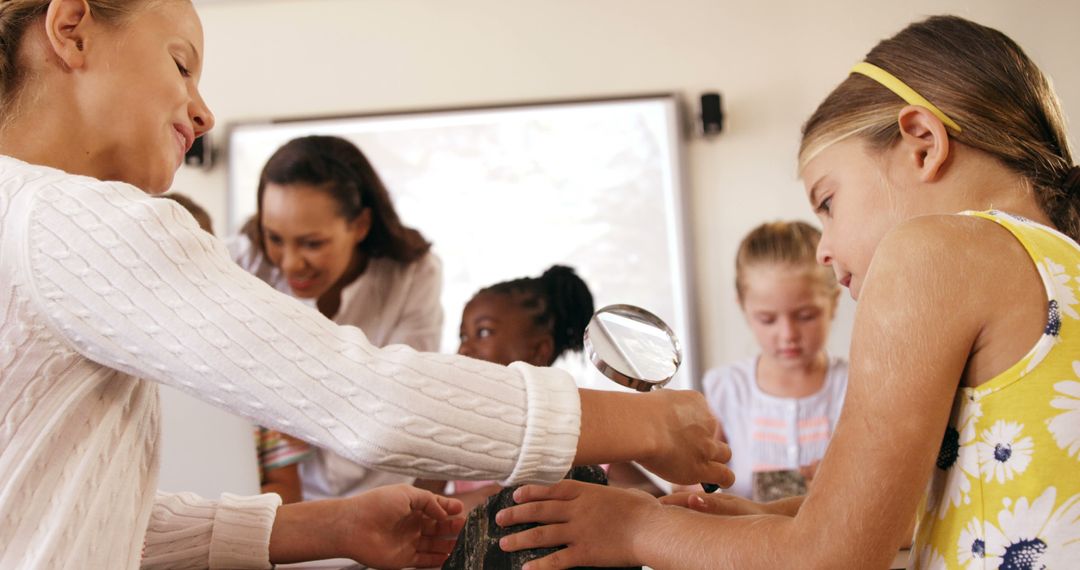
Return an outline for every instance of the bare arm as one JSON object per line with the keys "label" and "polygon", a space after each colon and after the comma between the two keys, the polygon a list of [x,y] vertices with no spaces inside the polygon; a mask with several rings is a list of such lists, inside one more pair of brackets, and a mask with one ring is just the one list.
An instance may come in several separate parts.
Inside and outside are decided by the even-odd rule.
{"label": "bare arm", "polygon": [[725,464],[730,458],[730,449],[714,438],[716,422],[709,412],[700,393],[692,391],[663,390],[647,394],[633,394],[583,389],[579,391],[581,398],[581,430],[574,464],[579,465],[636,460],[652,472],[674,483],[693,484],[701,481],[714,482],[726,488],[734,482],[734,476]]}
{"label": "bare arm", "polygon": [[802,496],[789,497],[765,503],[760,503],[735,495],[720,493],[682,492],[658,498],[661,504],[683,507],[707,514],[731,516],[758,515],[777,515],[793,517],[797,514],[806,497]]}
{"label": "bare arm", "polygon": [[[776,514],[726,518],[663,505],[621,491],[561,483],[551,488],[529,486],[521,489],[521,501],[542,500],[505,510],[499,523],[571,521],[518,533],[504,540],[505,548],[537,547],[546,543],[570,545],[531,568],[559,568],[599,563],[646,564],[655,568],[885,568],[905,536],[938,452],[958,384],[980,332],[991,285],[985,277],[985,244],[972,244],[971,237],[951,225],[917,220],[891,233],[879,247],[856,314],[850,386],[841,420],[811,491],[793,517]],[[591,526],[601,530],[606,538],[588,534]],[[971,243],[951,250],[939,244]]]}

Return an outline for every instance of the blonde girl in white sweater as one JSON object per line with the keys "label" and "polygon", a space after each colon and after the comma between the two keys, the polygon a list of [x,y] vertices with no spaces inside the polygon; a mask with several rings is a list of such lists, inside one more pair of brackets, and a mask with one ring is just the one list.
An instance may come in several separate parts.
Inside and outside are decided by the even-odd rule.
{"label": "blonde girl in white sweater", "polygon": [[202,231],[179,205],[147,197],[166,190],[192,141],[212,128],[214,119],[197,90],[203,55],[202,29],[188,0],[10,0],[0,3],[0,216],[0,568],[268,567],[271,563],[344,556],[381,568],[437,564],[450,545],[438,539],[459,505],[398,487],[349,500],[280,506],[276,495],[207,500],[188,494],[156,495],[159,408],[156,385],[165,382],[244,416],[380,469],[429,477],[498,479],[508,484],[557,481],[572,464],[636,459],[675,482],[713,481],[730,485],[726,448],[711,439],[714,426],[701,395],[670,391],[647,395],[580,392],[563,372],[520,364],[504,367],[452,355],[421,354],[407,348],[376,349],[356,328],[338,326],[307,306],[275,291],[234,264],[221,243]]}

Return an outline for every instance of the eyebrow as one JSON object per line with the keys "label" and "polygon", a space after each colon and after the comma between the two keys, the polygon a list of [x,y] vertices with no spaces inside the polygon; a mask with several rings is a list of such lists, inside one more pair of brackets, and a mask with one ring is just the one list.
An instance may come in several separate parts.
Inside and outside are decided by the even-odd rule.
{"label": "eyebrow", "polygon": [[[316,232],[312,232],[302,235],[293,237],[292,239],[297,240],[320,240],[325,238]],[[275,230],[264,225],[263,230],[270,234],[276,235],[280,237],[282,233]]]}

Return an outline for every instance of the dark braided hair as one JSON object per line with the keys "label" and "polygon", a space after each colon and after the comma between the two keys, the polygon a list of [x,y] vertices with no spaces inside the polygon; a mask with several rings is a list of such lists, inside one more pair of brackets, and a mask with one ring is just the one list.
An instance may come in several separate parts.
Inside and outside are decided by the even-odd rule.
{"label": "dark braided hair", "polygon": [[510,296],[520,306],[531,313],[533,324],[552,335],[554,346],[552,362],[567,351],[581,351],[583,347],[583,337],[585,329],[594,311],[593,297],[587,285],[572,268],[555,264],[538,277],[526,277],[498,283],[482,290],[476,294],[497,294]]}

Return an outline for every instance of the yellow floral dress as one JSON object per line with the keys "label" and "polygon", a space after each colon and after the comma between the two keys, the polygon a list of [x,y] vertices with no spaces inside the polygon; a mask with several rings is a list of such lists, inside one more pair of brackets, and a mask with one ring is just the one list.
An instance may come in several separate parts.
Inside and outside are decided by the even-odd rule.
{"label": "yellow floral dress", "polygon": [[1076,296],[1080,288],[1080,245],[1049,227],[997,211],[965,213],[993,221],[1011,232],[1029,253],[1044,283],[1048,298],[1049,314],[1043,336],[1022,360],[978,388],[960,389],[926,498],[921,507],[910,569],[1023,570],[1080,568],[1080,307]]}

